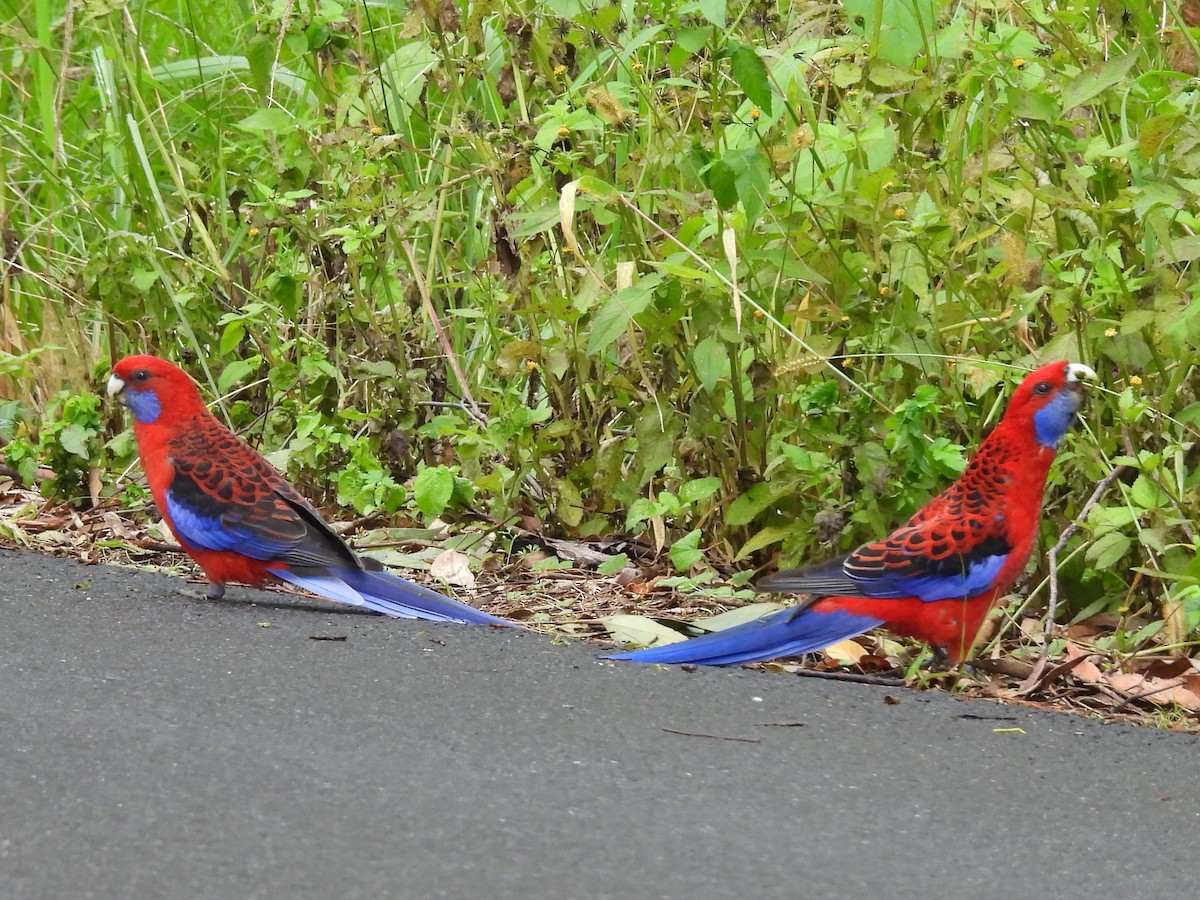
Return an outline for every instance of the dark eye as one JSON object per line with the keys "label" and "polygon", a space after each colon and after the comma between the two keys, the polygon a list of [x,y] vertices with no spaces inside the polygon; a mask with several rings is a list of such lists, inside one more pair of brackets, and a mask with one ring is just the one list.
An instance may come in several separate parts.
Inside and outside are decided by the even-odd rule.
{"label": "dark eye", "polygon": [[139,384],[144,383],[150,379],[150,373],[144,369],[139,369],[134,372],[131,377],[131,381]]}
{"label": "dark eye", "polygon": [[1050,392],[1051,388],[1051,384],[1044,381],[1039,383],[1034,387],[1034,392],[1039,395],[1044,395]]}

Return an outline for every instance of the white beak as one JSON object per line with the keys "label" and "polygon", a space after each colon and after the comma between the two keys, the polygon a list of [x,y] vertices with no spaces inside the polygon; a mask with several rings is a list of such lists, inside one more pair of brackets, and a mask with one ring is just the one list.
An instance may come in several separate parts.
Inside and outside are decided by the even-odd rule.
{"label": "white beak", "polygon": [[[1082,377],[1091,380],[1097,380],[1098,377],[1094,370],[1086,365],[1078,363],[1069,363],[1067,369],[1066,377],[1068,382],[1078,382]],[[110,394],[112,391],[112,380],[110,380]]]}
{"label": "white beak", "polygon": [[107,392],[108,396],[113,397],[119,394],[125,387],[125,382],[113,373],[108,380],[107,385]]}

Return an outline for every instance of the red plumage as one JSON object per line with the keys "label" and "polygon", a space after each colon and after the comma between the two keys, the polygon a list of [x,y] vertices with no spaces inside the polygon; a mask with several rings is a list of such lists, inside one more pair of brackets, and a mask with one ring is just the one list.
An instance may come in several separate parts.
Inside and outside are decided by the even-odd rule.
{"label": "red plumage", "polygon": [[1078,377],[1095,377],[1086,366],[1057,361],[1029,374],[1015,391],[1001,423],[987,436],[959,479],[885,539],[864,545],[849,555],[823,564],[780,572],[761,579],[756,586],[760,591],[808,594],[810,601],[741,626],[686,641],[615,656],[639,662],[692,662],[725,666],[815,650],[882,624],[894,634],[915,638],[944,649],[955,664],[967,656],[989,612],[1023,572],[1035,545],[1046,479],[1058,444],[1073,421],[1082,398]]}
{"label": "red plumage", "polygon": [[394,615],[445,621],[508,624],[462,603],[382,571],[382,566],[356,555],[323,520],[318,512],[256,451],[231,432],[208,411],[192,378],[171,363],[151,356],[131,356],[115,364],[108,390],[132,409],[139,454],[153,498],[168,527],[212,583],[211,595],[220,596],[227,581],[260,586],[272,581],[288,582],[331,599]]}

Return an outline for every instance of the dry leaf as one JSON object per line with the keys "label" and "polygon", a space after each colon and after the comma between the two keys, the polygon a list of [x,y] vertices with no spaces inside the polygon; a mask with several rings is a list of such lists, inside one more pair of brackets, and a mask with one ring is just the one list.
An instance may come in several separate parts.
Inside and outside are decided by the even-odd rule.
{"label": "dry leaf", "polygon": [[856,664],[868,654],[867,650],[860,644],[853,640],[844,640],[826,647],[823,652],[828,656],[840,663],[851,665]]}
{"label": "dry leaf", "polygon": [[474,589],[476,585],[476,577],[469,567],[469,557],[458,551],[449,548],[438,555],[430,565],[430,575],[448,584],[469,589]]}

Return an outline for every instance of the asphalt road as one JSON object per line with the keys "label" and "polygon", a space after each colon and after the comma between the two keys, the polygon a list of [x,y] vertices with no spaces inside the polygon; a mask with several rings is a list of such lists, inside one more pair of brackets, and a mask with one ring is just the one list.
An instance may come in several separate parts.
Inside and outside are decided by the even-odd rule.
{"label": "asphalt road", "polygon": [[1195,836],[1200,825],[1200,745],[1196,738],[929,694],[744,671],[659,669],[595,661],[596,649],[524,632],[384,620],[235,588],[221,604],[181,598],[175,578],[0,552],[0,899],[89,898],[355,900],[359,898],[581,900],[776,898],[1192,897],[1200,886]]}

